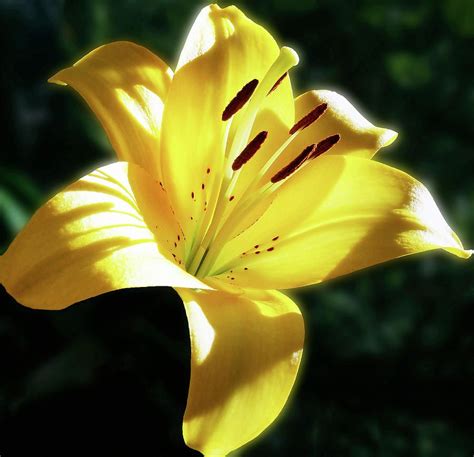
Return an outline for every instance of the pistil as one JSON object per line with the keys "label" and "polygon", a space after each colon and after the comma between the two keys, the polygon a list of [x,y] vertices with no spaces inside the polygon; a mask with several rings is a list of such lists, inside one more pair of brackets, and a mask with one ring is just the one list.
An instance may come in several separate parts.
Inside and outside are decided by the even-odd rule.
{"label": "pistil", "polygon": [[[232,122],[233,115],[247,103],[243,116],[239,120],[239,124],[235,132],[224,167],[223,180],[215,209],[212,213],[212,219],[199,245],[192,248],[190,261],[193,266],[189,272],[197,274],[201,266],[201,260],[195,259],[199,251],[205,256],[219,229],[227,219],[226,214],[227,206],[233,199],[233,192],[241,169],[234,171],[232,166],[246,145],[258,111],[266,97],[283,79],[288,70],[297,64],[299,59],[295,51],[288,47],[282,47],[279,55],[256,88],[252,88],[254,84],[253,80],[245,85],[231,101],[224,110],[222,117],[224,121]],[[202,236],[196,236],[196,242]],[[204,230],[202,225],[198,232]]]}
{"label": "pistil", "polygon": [[288,47],[282,47],[278,57],[257,87],[246,108],[244,115],[234,136],[229,155],[229,167],[246,144],[259,109],[266,97],[280,77],[299,62],[299,58],[295,51]]}

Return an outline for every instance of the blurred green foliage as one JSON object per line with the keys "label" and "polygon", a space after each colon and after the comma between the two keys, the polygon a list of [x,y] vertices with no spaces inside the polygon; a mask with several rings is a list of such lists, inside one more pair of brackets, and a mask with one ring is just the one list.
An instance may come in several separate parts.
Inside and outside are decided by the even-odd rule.
{"label": "blurred green foliage", "polygon": [[[305,313],[307,332],[305,361],[294,396],[276,425],[253,445],[235,455],[262,456],[371,457],[375,456],[464,457],[474,453],[474,335],[474,292],[472,266],[437,252],[378,267],[299,292],[296,296]],[[189,344],[185,315],[176,293],[168,289],[119,291],[89,300],[57,314],[24,309],[1,290],[0,325],[0,455],[23,456],[34,442],[35,456],[78,455],[197,455],[183,445],[180,430],[189,374]],[[235,3],[268,28],[284,43],[295,47],[303,58],[293,77],[298,93],[313,87],[334,88],[348,95],[373,121],[400,131],[399,141],[380,156],[381,160],[407,170],[424,181],[436,196],[446,216],[468,246],[474,245],[474,207],[473,152],[474,96],[472,54],[474,47],[474,6],[471,0],[416,1],[340,0],[271,0],[264,2],[239,1]],[[4,249],[37,206],[60,187],[112,158],[112,151],[96,120],[81,101],[69,91],[47,85],[47,78],[97,45],[124,38],[146,45],[173,65],[188,29],[202,3],[190,0],[30,0],[0,0],[0,35],[3,56],[0,73],[2,140],[0,179],[0,245]]]}

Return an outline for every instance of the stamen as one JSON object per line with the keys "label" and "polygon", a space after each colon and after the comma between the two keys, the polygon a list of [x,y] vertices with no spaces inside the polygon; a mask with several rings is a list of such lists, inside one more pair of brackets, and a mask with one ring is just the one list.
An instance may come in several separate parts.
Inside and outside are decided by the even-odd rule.
{"label": "stamen", "polygon": [[309,159],[313,159],[319,156],[334,146],[340,139],[341,138],[339,134],[335,134],[324,139],[317,144]]}
{"label": "stamen", "polygon": [[228,156],[229,170],[231,169],[231,165],[235,159],[247,142],[257,114],[269,91],[273,86],[275,82],[282,74],[286,72],[298,63],[299,59],[295,51],[287,47],[282,47],[279,55],[266,74],[258,86],[246,107],[243,116],[232,141]]}
{"label": "stamen", "polygon": [[285,72],[275,83],[273,86],[267,94],[268,95],[272,93],[280,84],[285,78],[288,74],[288,72]]}
{"label": "stamen", "polygon": [[234,161],[231,168],[235,171],[239,170],[242,166],[250,160],[260,148],[267,137],[268,133],[267,131],[261,131],[251,140],[240,154]]}
{"label": "stamen", "polygon": [[274,183],[278,182],[286,178],[295,172],[305,161],[310,155],[314,149],[315,145],[313,144],[308,146],[294,159],[271,178],[271,182]]}
{"label": "stamen", "polygon": [[316,107],[306,115],[293,125],[293,126],[288,133],[293,134],[299,130],[303,130],[313,123],[326,111],[327,107],[327,103],[322,103]]}
{"label": "stamen", "polygon": [[[224,167],[224,176],[222,180],[221,187],[214,209],[207,212],[212,218],[206,226],[204,236],[198,235],[204,258],[196,262],[197,269],[192,273],[200,277],[206,276],[213,264],[218,250],[215,246],[220,246],[218,240],[223,227],[235,212],[235,208],[240,202],[240,198],[232,208],[228,207],[228,200],[233,194],[241,170],[234,171],[231,166],[249,142],[249,138],[257,115],[268,93],[280,77],[298,63],[299,59],[295,51],[287,47],[282,47],[278,56],[257,86],[244,108],[244,112],[240,115],[239,124],[235,126],[229,139],[229,134],[232,122],[226,123],[226,134],[223,141],[226,146],[226,157]],[[229,107],[224,112],[222,118],[225,119],[235,111],[236,102],[231,102]]]}
{"label": "stamen", "polygon": [[229,119],[243,107],[251,97],[257,86],[259,81],[256,79],[254,79],[249,82],[243,86],[243,87],[235,96],[229,103],[224,110],[222,114],[222,120],[226,121]]}

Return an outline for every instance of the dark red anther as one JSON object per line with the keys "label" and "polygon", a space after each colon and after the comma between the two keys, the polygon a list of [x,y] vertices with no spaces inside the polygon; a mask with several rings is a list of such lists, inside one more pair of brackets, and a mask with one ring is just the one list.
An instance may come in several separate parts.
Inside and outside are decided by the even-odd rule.
{"label": "dark red anther", "polygon": [[288,133],[293,134],[299,130],[305,129],[307,127],[317,120],[327,109],[327,103],[322,103],[316,107],[306,115],[293,125],[293,126]]}
{"label": "dark red anther", "polygon": [[340,139],[341,138],[339,134],[335,134],[324,139],[317,144],[309,159],[313,159],[319,156],[327,151],[335,145]]}
{"label": "dark red anther", "polygon": [[235,171],[239,170],[242,166],[250,160],[260,148],[263,143],[266,139],[268,135],[268,131],[262,131],[256,135],[247,145],[244,149],[234,161],[231,168]]}
{"label": "dark red anther", "polygon": [[305,161],[309,157],[313,150],[315,146],[314,144],[308,146],[294,159],[271,178],[271,182],[274,183],[278,182],[286,178],[296,171]]}
{"label": "dark red anther", "polygon": [[271,93],[278,87],[288,74],[286,71],[275,83],[268,93],[267,95],[269,95]]}
{"label": "dark red anther", "polygon": [[222,120],[226,121],[229,119],[245,105],[252,95],[256,88],[258,84],[258,79],[253,79],[245,85],[243,87],[229,103],[224,110],[222,114]]}

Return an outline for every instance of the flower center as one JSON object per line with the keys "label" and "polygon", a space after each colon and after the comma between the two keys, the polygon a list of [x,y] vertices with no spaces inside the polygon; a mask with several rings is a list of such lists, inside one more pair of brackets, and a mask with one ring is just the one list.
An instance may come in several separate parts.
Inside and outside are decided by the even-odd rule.
{"label": "flower center", "polygon": [[[328,150],[339,141],[340,136],[336,134],[308,146],[296,157],[272,176],[268,183],[262,185],[262,179],[289,145],[300,132],[318,120],[327,111],[327,103],[321,103],[294,124],[289,131],[289,136],[283,143],[266,161],[262,168],[257,172],[238,199],[235,198],[235,189],[242,169],[259,151],[269,134],[266,130],[261,131],[249,142],[249,137],[259,110],[265,98],[278,88],[287,75],[289,69],[298,63],[298,57],[292,49],[283,47],[279,56],[262,80],[253,79],[243,86],[223,110],[222,121],[227,122],[227,132],[229,133],[235,114],[245,107],[245,111],[240,119],[232,139],[227,136],[226,154],[223,177],[217,203],[209,223],[202,224],[196,236],[188,257],[187,270],[198,277],[207,277],[212,271],[212,267],[223,246],[229,239],[236,226],[246,215],[251,207],[257,204],[276,190],[286,179],[292,175],[309,160],[316,158]],[[274,251],[273,246],[268,252]]]}

